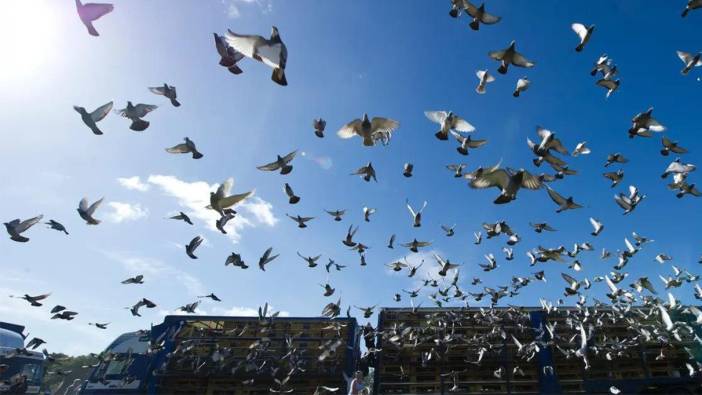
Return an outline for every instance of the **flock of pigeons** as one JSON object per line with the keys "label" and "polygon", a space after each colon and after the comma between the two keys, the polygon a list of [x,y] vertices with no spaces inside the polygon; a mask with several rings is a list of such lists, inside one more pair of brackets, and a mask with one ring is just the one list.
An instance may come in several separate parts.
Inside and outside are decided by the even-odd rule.
{"label": "flock of pigeons", "polygon": [[[571,272],[560,274],[565,283],[564,298],[575,297],[577,310],[569,312],[569,327],[577,332],[581,343],[561,352],[582,359],[587,369],[589,354],[607,353],[613,358],[627,354],[625,350],[643,339],[693,338],[702,345],[689,324],[671,320],[669,311],[677,310],[694,315],[697,324],[702,323],[702,312],[694,307],[684,307],[669,293],[666,301],[658,298],[655,282],[646,277],[637,278],[628,286],[620,283],[629,275],[621,270],[652,240],[635,233],[616,254],[617,262],[612,273],[592,278],[575,278],[581,269],[580,253],[596,249],[590,242],[576,243],[571,251],[562,246],[547,248],[539,245],[526,251],[531,266],[548,262],[566,262]],[[582,208],[572,197],[557,192],[551,185],[578,173],[567,164],[568,158],[591,154],[586,142],[579,142],[571,152],[554,132],[537,126],[535,139],[527,138],[527,145],[534,157],[532,163],[536,168],[548,167],[551,171],[537,172],[503,166],[501,162],[467,172],[465,163],[446,166],[456,178],[464,178],[472,189],[497,189],[494,204],[514,204],[520,190],[533,191],[545,189],[557,212]],[[465,304],[486,299],[495,307],[503,298],[517,296],[521,289],[535,282],[546,282],[544,270],[527,277],[514,276],[507,284],[471,292],[462,288],[458,272],[461,266],[435,254],[436,275],[425,279],[422,288],[395,293],[394,300],[399,303],[405,293],[413,303],[422,290],[430,290],[428,297],[434,305],[441,307],[454,302]],[[286,86],[287,49],[274,26],[269,38],[256,35],[244,35],[229,31],[223,35],[214,34],[215,48],[220,59],[219,64],[235,75],[243,73],[242,62],[245,58],[256,60],[272,69],[271,81]],[[364,114],[339,128],[337,135],[344,140],[359,137],[364,147],[389,144],[401,124],[396,120]],[[456,139],[456,152],[463,156],[487,144],[487,140],[470,138],[475,128],[462,117],[450,111],[426,111],[425,116],[439,128],[435,135],[438,140]],[[248,198],[253,192],[232,193],[233,179],[228,179],[210,194],[210,209],[220,214],[215,226],[224,234],[226,223],[236,217],[236,205]],[[689,195],[699,197],[701,191],[687,178],[697,167],[677,157],[660,176],[664,179],[672,178],[667,186],[679,198]],[[521,239],[506,221],[485,224],[474,235],[476,244],[505,235],[504,260],[515,260],[514,247]],[[458,18],[465,13],[471,21],[468,26],[473,30],[500,22],[501,18],[487,12],[484,4],[478,8],[466,0],[451,0],[450,17]],[[507,315],[512,319],[525,313],[514,308],[502,311],[487,309],[472,317],[437,314],[429,327],[438,332],[452,322],[469,319],[494,324]],[[627,321],[635,336],[618,342],[591,344],[595,323]],[[452,341],[425,328],[395,328],[384,334],[396,344],[433,339],[439,344],[432,352],[440,352],[440,343]],[[653,117],[653,107],[632,117],[628,138],[649,138],[667,129]],[[498,73],[506,76],[510,67],[531,68],[536,64],[517,51],[514,40],[507,48],[489,53],[489,57],[499,62]],[[612,59],[603,53],[594,63],[591,75],[602,75],[596,84],[607,89],[608,97],[619,88],[618,70]],[[150,125],[144,118],[159,107],[149,104],[127,102],[126,107],[114,112],[130,121],[130,129],[137,132],[145,131]],[[76,0],[78,15],[92,36],[99,36],[92,22],[114,10],[111,4],[82,3]],[[697,283],[699,276],[671,265],[672,275],[659,278],[664,289],[678,288],[687,283],[694,284],[694,297],[702,301],[702,287]],[[112,101],[89,112],[84,107],[74,106],[84,124],[97,136],[103,133],[97,124],[113,110]],[[624,178],[623,165],[629,160],[619,152],[608,154],[603,175],[616,188]],[[5,223],[10,240],[28,242],[27,232],[45,217],[40,215],[26,220],[16,219]],[[613,199],[626,215],[632,213],[647,197],[632,184],[626,192],[616,194]],[[257,167],[262,172],[292,173],[297,150]],[[361,266],[365,266],[367,245],[355,239],[358,228],[350,225],[341,243],[358,254]],[[103,198],[91,203],[83,197],[76,210],[87,225],[100,225],[96,215]],[[609,306],[595,299],[594,311],[589,308],[586,293],[594,282],[604,282],[608,289]],[[596,26],[574,23],[571,27],[577,36],[575,51],[581,52],[592,38]],[[204,157],[191,139],[185,136],[184,142],[165,149],[169,154],[190,154],[194,160]],[[168,99],[173,107],[180,106],[176,88],[165,83],[148,90]],[[685,74],[702,65],[701,55],[678,51]],[[686,154],[687,150],[676,141],[662,137],[661,156]],[[388,264],[389,269],[414,277],[424,262],[414,267],[404,259]],[[422,213],[427,205],[413,206],[407,201],[411,227],[422,227]],[[369,162],[352,173],[367,182],[377,181],[375,167]],[[52,319],[73,320],[78,313],[58,304],[51,311]],[[495,78],[487,69],[476,72],[479,82],[476,91],[481,95]],[[340,299],[324,305],[322,316],[333,318],[342,314],[342,305]],[[279,256],[271,246],[257,260],[261,272]],[[157,304],[144,297],[128,308],[132,315],[140,317],[140,308],[155,308]],[[415,254],[432,243],[415,239],[399,245]],[[541,345],[535,341],[530,344],[519,344],[520,355],[530,360]],[[14,296],[24,299],[32,306],[43,306],[50,294]],[[368,327],[363,332],[369,349],[365,358],[378,351],[372,342],[378,332]],[[203,239],[197,235],[185,247],[186,255],[193,260]],[[240,254],[233,253],[226,258],[225,265],[249,269]],[[487,273],[498,268],[498,259],[492,252],[479,267]],[[636,303],[638,314],[659,319],[659,326],[638,323],[632,309]],[[517,79],[513,97],[520,97],[530,86],[529,78]],[[315,217],[285,214],[300,228],[305,228]],[[313,133],[320,138],[325,138],[326,122],[320,118],[313,121]],[[298,252],[298,256],[311,268],[320,265],[321,255],[306,256]],[[284,183],[284,190],[292,206],[300,201],[290,184]],[[553,232],[554,228],[546,223],[529,223],[536,233]],[[593,238],[604,230],[604,224],[596,218],[590,218]],[[54,218],[45,223],[50,228],[69,235],[67,228]],[[346,209],[325,210],[334,221],[343,221]],[[702,7],[702,0],[689,0],[683,14]],[[549,313],[567,302],[559,300],[555,305],[543,299],[542,306]],[[324,265],[327,272],[347,268],[331,259]],[[195,313],[200,300],[179,307],[182,312]],[[124,279],[121,284],[144,284],[144,275]],[[328,283],[322,285],[324,297],[333,297],[336,289]],[[181,212],[170,218],[193,225],[187,213]],[[373,315],[375,306],[357,307],[367,319]],[[402,169],[404,177],[412,177],[414,165],[407,162]],[[455,236],[455,226],[441,225],[445,237]],[[376,209],[363,207],[364,220],[369,223]],[[26,347],[35,349],[46,342],[34,337]],[[661,264],[673,259],[663,253],[655,257]],[[603,248],[601,258],[606,261],[615,256]],[[391,235],[386,248],[395,248],[395,235]],[[690,365],[690,375],[697,374],[701,367]],[[483,348],[476,358],[479,364],[483,354],[492,351]],[[479,287],[481,280],[474,276],[470,285]],[[200,297],[221,301],[214,293]],[[109,323],[90,323],[104,330]],[[263,313],[261,319],[275,319]],[[554,339],[553,328],[546,328]],[[432,360],[429,352],[424,362]],[[612,165],[620,167],[611,172]]]}

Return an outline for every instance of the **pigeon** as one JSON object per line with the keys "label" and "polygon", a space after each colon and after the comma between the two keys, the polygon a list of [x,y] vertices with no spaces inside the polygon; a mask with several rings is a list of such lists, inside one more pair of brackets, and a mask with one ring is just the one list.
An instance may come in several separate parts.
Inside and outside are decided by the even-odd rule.
{"label": "pigeon", "polygon": [[608,98],[615,92],[619,89],[620,84],[620,80],[618,78],[617,80],[606,78],[604,78],[597,81],[596,84],[597,85],[607,89],[606,98]]}
{"label": "pigeon", "polygon": [[[470,136],[464,136],[452,130],[451,133],[454,137],[461,145],[455,149],[462,155],[467,156],[468,154],[468,148],[473,149],[478,148],[486,144],[488,140],[481,139],[477,139],[473,140]],[[453,170],[456,170],[456,174],[461,174],[459,169],[461,165],[448,165],[450,166],[454,166]],[[457,177],[461,177],[461,175],[457,175]]]}
{"label": "pigeon", "polygon": [[99,34],[92,24],[94,21],[107,14],[113,11],[114,7],[113,4],[105,3],[87,3],[83,4],[80,0],[75,0],[78,16],[87,29],[90,35],[95,36],[99,36]]}
{"label": "pigeon", "polygon": [[660,152],[662,156],[668,156],[672,152],[678,154],[684,154],[689,151],[685,148],[679,146],[677,142],[673,141],[666,137],[662,137],[662,143],[663,147]]}
{"label": "pigeon", "polygon": [[377,141],[382,141],[386,143],[390,140],[392,133],[399,128],[399,122],[388,118],[376,117],[369,121],[368,115],[364,113],[361,119],[356,119],[344,125],[336,134],[343,139],[349,139],[355,136],[360,136],[363,140],[363,145],[367,147],[374,146]]}
{"label": "pigeon", "polygon": [[278,84],[286,87],[288,83],[286,78],[285,71],[287,60],[287,48],[281,39],[277,28],[273,26],[269,40],[259,35],[242,35],[235,33],[230,30],[225,35],[225,40],[228,45],[238,52],[249,58],[259,61],[272,68],[273,68],[271,79]]}
{"label": "pigeon", "polygon": [[698,189],[697,189],[695,184],[690,184],[684,183],[679,187],[679,191],[676,195],[677,198],[681,198],[685,196],[686,195],[691,195],[697,197],[698,197],[702,196],[702,192]]}
{"label": "pigeon", "polygon": [[71,311],[65,310],[55,314],[50,318],[53,319],[57,319],[66,320],[68,321],[73,320],[78,313]]}
{"label": "pigeon", "polygon": [[539,144],[537,144],[527,137],[527,144],[537,158],[533,160],[534,165],[539,166],[544,160],[557,170],[567,168],[567,164],[562,160],[551,153],[552,150],[564,155],[569,155],[569,151],[564,146],[560,140],[556,137],[556,133],[537,125],[537,133],[541,140]]}
{"label": "pigeon", "polygon": [[143,298],[130,308],[128,308],[133,316],[135,316],[142,317],[139,313],[139,309],[142,307],[151,308],[155,308],[156,304],[149,300],[145,298]]}
{"label": "pigeon", "polygon": [[684,18],[688,15],[689,11],[694,10],[700,8],[702,8],[702,0],[688,0],[687,3],[686,7],[682,13],[682,17]]}
{"label": "pigeon", "polygon": [[11,240],[24,243],[29,241],[30,239],[26,237],[21,235],[24,232],[36,224],[40,222],[44,215],[39,215],[39,216],[28,219],[24,221],[20,221],[20,219],[15,219],[9,222],[4,223]]}
{"label": "pigeon", "polygon": [[34,307],[39,307],[43,304],[39,302],[49,297],[52,293],[46,293],[48,294],[43,294],[35,296],[31,296],[27,294],[26,294],[21,297],[17,297],[10,295],[11,296],[9,297],[22,299],[30,303],[30,305]]}
{"label": "pigeon", "polygon": [[573,197],[565,198],[559,194],[554,190],[547,186],[546,187],[548,194],[555,203],[559,206],[556,212],[559,213],[566,210],[573,209],[582,208],[582,206],[574,202]]}
{"label": "pigeon", "polygon": [[144,280],[144,276],[142,275],[136,275],[138,276],[131,277],[126,279],[121,282],[121,284],[142,284],[144,283],[143,278]]}
{"label": "pigeon", "polygon": [[319,284],[324,288],[324,292],[323,296],[328,297],[333,295],[335,291],[335,288],[332,288],[330,284],[326,283],[328,284],[321,285],[323,284]]}
{"label": "pigeon", "polygon": [[106,330],[108,325],[110,324],[109,322],[107,323],[90,323],[88,324],[97,327],[95,328]]}
{"label": "pigeon", "polygon": [[243,269],[248,269],[249,265],[248,267],[243,260],[242,261],[241,255],[233,252],[233,253],[228,256],[225,262],[225,266],[227,266],[231,264],[233,266],[241,267]]}
{"label": "pigeon", "polygon": [[636,187],[632,185],[629,188],[629,196],[620,193],[614,196],[615,201],[619,206],[625,210],[623,214],[626,215],[633,211],[637,206],[647,195],[641,195]]}
{"label": "pigeon", "polygon": [[604,227],[604,225],[596,219],[592,217],[589,218],[590,222],[594,229],[591,233],[592,236],[597,236],[600,234]]}
{"label": "pigeon", "polygon": [[407,199],[406,202],[406,206],[409,212],[412,217],[412,221],[413,227],[421,227],[421,223],[422,213],[423,209],[426,207],[427,203],[425,200],[421,208],[417,211],[414,210],[409,203]]}
{"label": "pigeon", "polygon": [[369,163],[359,168],[354,172],[349,175],[357,175],[362,176],[363,181],[369,182],[372,178],[377,183],[376,172],[371,162],[367,162]]}
{"label": "pigeon", "polygon": [[50,310],[50,314],[54,314],[60,312],[67,309],[65,308],[67,307],[60,305],[56,305],[55,307]]}
{"label": "pigeon", "polygon": [[223,36],[218,35],[217,33],[213,33],[214,37],[216,50],[220,56],[219,65],[225,67],[233,74],[237,75],[243,73],[242,69],[236,64],[245,57],[242,53],[237,51],[228,44]]}
{"label": "pigeon", "polygon": [[702,52],[698,53],[694,55],[693,54],[678,50],[677,54],[680,59],[684,64],[684,68],[680,71],[682,75],[687,75],[694,67],[698,67],[702,66]]}
{"label": "pigeon", "polygon": [[325,263],[325,268],[328,273],[330,272],[330,269],[333,265],[337,271],[342,271],[340,270],[346,267],[345,265],[340,265],[330,258],[328,258],[329,261],[326,265]]}
{"label": "pigeon", "polygon": [[307,227],[306,222],[307,222],[315,218],[316,217],[301,217],[300,215],[294,216],[292,216],[286,213],[286,217],[287,216],[298,224],[298,228],[305,228]]}
{"label": "pigeon", "polygon": [[42,339],[37,337],[33,337],[30,341],[28,341],[25,347],[26,349],[30,349],[35,350],[43,344],[47,344],[45,343],[47,342]]}
{"label": "pigeon", "polygon": [[403,173],[402,173],[404,177],[408,178],[412,176],[413,169],[414,167],[412,163],[405,163],[403,167]]}
{"label": "pigeon", "polygon": [[487,55],[493,59],[501,62],[498,72],[501,74],[506,74],[510,64],[520,67],[530,68],[534,66],[534,63],[528,60],[520,53],[516,51],[516,42],[512,41],[508,47],[502,50],[492,51]]}
{"label": "pigeon", "polygon": [[363,207],[363,211],[364,219],[366,222],[370,222],[370,216],[376,212],[376,210],[375,208]]}
{"label": "pigeon", "polygon": [[394,244],[396,237],[396,235],[394,234],[392,234],[388,242],[387,248],[392,249],[394,249]]}
{"label": "pigeon", "polygon": [[501,191],[500,195],[494,200],[494,204],[503,204],[508,203],[516,199],[519,188],[525,188],[535,190],[541,188],[542,184],[540,180],[527,171],[523,169],[516,171],[509,169],[494,168],[486,170],[479,175],[473,177],[469,184],[471,188],[476,188],[480,189],[492,187],[498,187]]}
{"label": "pigeon", "polygon": [[161,95],[169,99],[171,103],[175,107],[179,107],[181,104],[177,100],[177,95],[176,88],[165,83],[164,82],[163,86],[157,87],[149,87],[148,90],[157,95]]}
{"label": "pigeon", "polygon": [[611,60],[607,54],[602,54],[595,63],[595,64],[590,72],[591,76],[596,76],[596,75],[598,71],[603,72],[603,74],[607,74],[606,69],[610,68]]}
{"label": "pigeon", "polygon": [[197,301],[180,307],[177,309],[186,313],[192,314],[196,314],[196,310],[200,303],[200,301]]}
{"label": "pigeon", "polygon": [[203,157],[203,154],[198,151],[194,142],[187,137],[184,137],[185,142],[166,149],[167,153],[180,154],[186,154],[191,153],[193,159],[199,159]]}
{"label": "pigeon", "polygon": [[449,14],[452,18],[456,18],[460,15],[461,11],[465,9],[465,5],[464,0],[451,0],[451,11],[450,9]]}
{"label": "pigeon", "polygon": [[210,293],[210,294],[202,296],[198,296],[198,298],[208,298],[212,300],[213,301],[217,302],[221,302],[222,300],[213,293]]}
{"label": "pigeon", "polygon": [[232,219],[235,218],[237,212],[235,210],[229,209],[224,209],[222,215],[216,220],[215,225],[218,230],[223,234],[227,234],[227,232],[225,228],[226,224]]}
{"label": "pigeon", "polygon": [[662,132],[667,129],[655,119],[652,116],[653,107],[650,107],[646,112],[638,113],[632,120],[632,126],[628,132],[629,138],[633,138],[636,136],[647,137],[651,137],[653,132]]}
{"label": "pigeon", "polygon": [[292,171],[293,167],[290,163],[295,157],[297,153],[297,150],[291,152],[283,157],[277,154],[277,159],[273,162],[265,164],[266,165],[257,166],[257,169],[264,171],[275,171],[280,170],[280,174],[283,175],[289,174]]}
{"label": "pigeon", "polygon": [[467,133],[475,131],[475,127],[457,115],[450,111],[425,111],[425,116],[431,121],[440,125],[440,130],[434,134],[440,140],[447,140],[450,131],[457,132],[463,132]]}
{"label": "pigeon", "polygon": [[328,304],[324,307],[321,315],[324,317],[331,318],[336,318],[341,313],[341,309],[340,302],[341,304],[341,299],[339,299],[336,303],[332,303],[334,302]]}
{"label": "pigeon", "polygon": [[587,26],[583,24],[579,23],[573,23],[571,26],[572,30],[579,36],[580,42],[575,49],[577,52],[581,52],[590,39],[595,27],[594,25]]}
{"label": "pigeon", "polygon": [[53,220],[49,220],[49,222],[45,223],[51,229],[57,230],[57,231],[65,233],[67,235],[69,235],[64,225],[52,219]]}
{"label": "pigeon", "polygon": [[611,185],[611,189],[612,188],[618,185],[624,177],[624,171],[620,169],[615,172],[609,172],[603,173],[604,177],[609,179],[612,181]]}
{"label": "pigeon", "polygon": [[467,0],[463,0],[463,7],[465,11],[473,20],[469,23],[469,27],[475,31],[479,31],[480,23],[490,25],[498,23],[501,19],[501,17],[492,15],[485,11],[485,6],[486,5],[482,4],[478,7],[476,7]]}
{"label": "pigeon", "polygon": [[104,198],[98,200],[89,206],[88,203],[87,198],[83,198],[79,203],[79,206],[77,210],[81,218],[85,220],[88,225],[98,225],[101,221],[94,218],[93,216],[95,212],[102,202]]}
{"label": "pigeon", "polygon": [[533,225],[530,221],[529,225],[533,228],[536,233],[541,233],[544,231],[548,231],[552,232],[557,230],[555,229],[546,223],[533,223]]}
{"label": "pigeon", "polygon": [[403,270],[403,268],[407,267],[407,264],[404,263],[399,261],[396,261],[385,265],[390,268],[394,271],[398,272],[402,270]]}
{"label": "pigeon", "polygon": [[85,125],[88,126],[95,135],[101,135],[104,133],[98,128],[97,123],[106,117],[113,107],[113,102],[111,101],[99,107],[89,114],[86,109],[82,107],[73,105],[74,110],[78,112],[81,116],[81,118]]}
{"label": "pigeon", "polygon": [[191,225],[193,225],[193,223],[189,217],[188,215],[181,211],[179,214],[171,217],[168,219],[181,220]]}
{"label": "pigeon", "polygon": [[448,237],[450,237],[454,236],[455,232],[454,230],[456,225],[455,223],[454,225],[450,226],[450,227],[445,225],[441,225],[441,229],[446,233],[444,234]]}
{"label": "pigeon", "polygon": [[230,178],[218,186],[216,192],[210,192],[210,205],[206,207],[217,211],[221,216],[225,216],[225,209],[229,208],[241,202],[253,194],[253,191],[246,192],[241,194],[229,195],[234,183],[234,179]]}
{"label": "pigeon", "polygon": [[626,158],[620,153],[614,153],[608,155],[607,160],[604,166],[605,167],[607,167],[614,163],[618,163],[620,164],[627,163],[629,160]]}
{"label": "pigeon", "polygon": [[318,118],[313,121],[314,133],[317,137],[322,138],[324,137],[324,131],[326,126],[326,122],[323,118]]}
{"label": "pigeon", "polygon": [[495,78],[489,74],[487,70],[480,70],[476,72],[477,79],[479,79],[479,83],[475,90],[479,94],[486,94],[486,88],[487,84],[495,81]]}
{"label": "pigeon", "polygon": [[411,251],[415,253],[418,253],[420,248],[426,247],[431,245],[433,243],[425,241],[420,241],[415,238],[411,241],[406,243],[401,243],[402,246],[407,248]]}
{"label": "pigeon", "polygon": [[317,261],[321,258],[321,254],[313,257],[312,256],[306,257],[297,252],[297,255],[301,258],[307,262],[309,268],[313,268],[317,266]]}
{"label": "pigeon", "polygon": [[194,255],[195,250],[200,246],[204,239],[200,236],[196,236],[185,246],[186,252],[187,255],[192,259],[198,259],[198,257]]}
{"label": "pigeon", "polygon": [[445,260],[441,257],[435,253],[433,255],[436,261],[439,265],[440,269],[438,273],[440,276],[445,277],[447,274],[449,270],[454,270],[461,266],[457,264],[453,264],[447,259]]}
{"label": "pigeon", "polygon": [[335,210],[333,211],[329,210],[325,210],[325,212],[332,216],[334,220],[335,221],[340,222],[338,221],[342,221],[342,218],[346,211],[347,210]]}
{"label": "pigeon", "polygon": [[529,87],[531,83],[529,79],[527,77],[523,77],[523,78],[518,79],[515,89],[512,95],[516,98],[520,97],[521,93],[527,90]]}
{"label": "pigeon", "polygon": [[662,264],[673,259],[669,256],[664,254],[657,254],[654,259],[659,263]]}
{"label": "pigeon", "polygon": [[673,162],[670,163],[664,172],[660,177],[664,179],[673,174],[684,174],[686,175],[691,172],[696,170],[696,166],[693,164],[683,164],[680,158],[676,158]]}
{"label": "pigeon", "polygon": [[454,178],[460,178],[464,177],[463,170],[466,166],[465,164],[450,164],[445,167],[453,172],[454,176]]}
{"label": "pigeon", "polygon": [[576,145],[576,146],[571,155],[575,157],[579,156],[580,155],[587,155],[591,153],[591,151],[586,145],[587,142],[581,142]]}
{"label": "pigeon", "polygon": [[358,244],[357,243],[353,241],[353,237],[357,231],[359,227],[353,228],[353,225],[350,225],[344,240],[341,240],[343,244],[349,247],[354,247]]}
{"label": "pigeon", "polygon": [[284,186],[284,190],[289,199],[289,201],[288,199],[289,204],[295,204],[299,202],[300,201],[300,197],[295,195],[293,190],[291,186],[287,183],[285,183]]}
{"label": "pigeon", "polygon": [[273,247],[269,247],[259,259],[258,265],[259,265],[260,270],[265,271],[265,265],[266,265],[275,259],[279,256],[279,254],[273,255],[271,255],[273,250]]}
{"label": "pigeon", "polygon": [[158,108],[156,105],[142,104],[141,103],[134,106],[131,101],[127,101],[127,107],[123,109],[117,111],[117,113],[123,117],[131,120],[132,122],[130,126],[131,130],[139,132],[143,131],[149,127],[150,123],[142,119],[146,115]]}

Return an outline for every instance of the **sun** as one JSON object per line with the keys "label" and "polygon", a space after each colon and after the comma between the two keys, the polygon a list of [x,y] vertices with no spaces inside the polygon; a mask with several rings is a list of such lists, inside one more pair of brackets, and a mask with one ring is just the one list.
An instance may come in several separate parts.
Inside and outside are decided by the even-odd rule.
{"label": "sun", "polygon": [[1,0],[0,5],[0,74],[0,84],[27,82],[40,67],[46,65],[56,53],[57,31],[57,16],[63,14],[54,9],[54,3],[44,0]]}

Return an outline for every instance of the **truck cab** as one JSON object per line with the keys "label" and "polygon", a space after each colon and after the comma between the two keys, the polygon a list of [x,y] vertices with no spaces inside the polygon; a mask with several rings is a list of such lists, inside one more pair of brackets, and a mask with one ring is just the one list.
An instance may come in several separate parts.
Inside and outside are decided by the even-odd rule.
{"label": "truck cab", "polygon": [[105,357],[93,371],[81,389],[81,394],[122,393],[145,393],[151,357],[149,353],[150,331],[138,331],[126,333],[121,335],[109,345],[103,354]]}
{"label": "truck cab", "polygon": [[0,394],[9,393],[39,394],[45,370],[45,359],[42,353],[34,351],[29,351],[24,348],[24,339],[22,335],[24,326],[0,322]]}

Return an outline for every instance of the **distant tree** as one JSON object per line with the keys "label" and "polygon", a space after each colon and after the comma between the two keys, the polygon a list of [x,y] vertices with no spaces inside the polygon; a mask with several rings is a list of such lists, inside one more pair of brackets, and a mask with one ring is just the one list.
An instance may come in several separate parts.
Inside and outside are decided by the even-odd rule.
{"label": "distant tree", "polygon": [[86,379],[93,369],[93,365],[97,364],[99,360],[97,354],[92,354],[76,356],[70,356],[60,353],[51,353],[50,358],[54,361],[47,364],[46,374],[44,378],[43,389],[48,390],[53,394],[64,395],[68,387],[77,379],[82,381]]}

